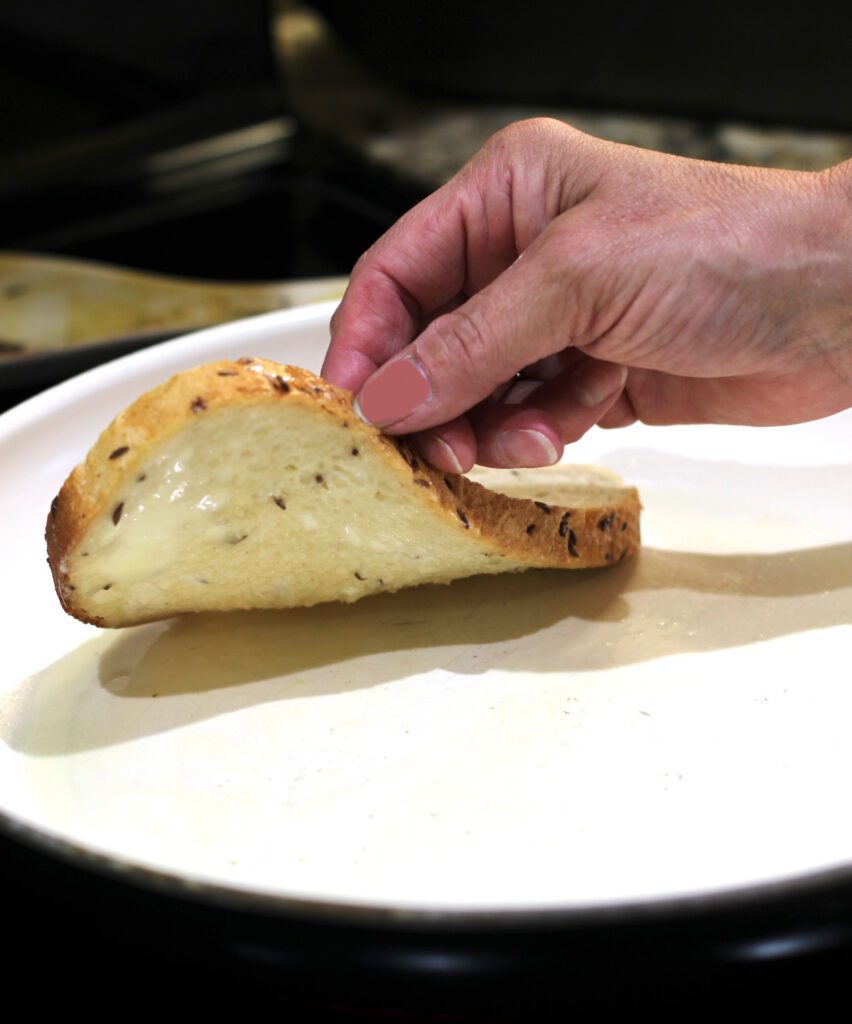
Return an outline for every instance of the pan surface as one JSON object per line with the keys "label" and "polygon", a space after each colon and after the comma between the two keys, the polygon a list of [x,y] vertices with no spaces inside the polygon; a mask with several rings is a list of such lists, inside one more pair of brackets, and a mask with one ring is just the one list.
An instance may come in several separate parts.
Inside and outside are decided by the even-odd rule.
{"label": "pan surface", "polygon": [[852,866],[852,826],[845,810],[851,769],[852,641],[852,411],[821,422],[786,428],[681,427],[594,431],[568,451],[574,461],[604,463],[638,486],[645,506],[641,557],[610,570],[580,573],[543,572],[477,579],[315,609],[187,618],[120,631],[99,631],[68,618],[57,604],[45,559],[43,528],[51,498],[112,416],[142,392],[180,369],[218,358],[257,355],[318,369],[325,352],[330,304],[225,325],[103,365],[21,405],[0,418],[0,612],[5,647],[0,680],[0,810],[9,822],[50,842],[241,899],[419,915],[512,915],[650,905],[698,897],[712,899]]}

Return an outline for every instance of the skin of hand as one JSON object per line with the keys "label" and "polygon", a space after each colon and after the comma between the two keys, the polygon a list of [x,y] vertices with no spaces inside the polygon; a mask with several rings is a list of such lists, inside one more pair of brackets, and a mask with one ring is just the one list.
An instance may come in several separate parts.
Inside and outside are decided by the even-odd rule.
{"label": "skin of hand", "polygon": [[493,137],[451,181],[404,216],[357,262],[345,295],[332,320],[332,337],[322,372],[328,380],[356,393],[360,415],[390,434],[414,434],[423,456],[441,469],[463,473],[475,463],[497,466],[548,465],[593,425],[620,427],[638,420],[652,424],[712,422],[760,425],[785,424],[823,417],[852,405],[852,161],[824,172],[798,172],[725,165],[670,156],[601,141],[548,118],[514,124]]}

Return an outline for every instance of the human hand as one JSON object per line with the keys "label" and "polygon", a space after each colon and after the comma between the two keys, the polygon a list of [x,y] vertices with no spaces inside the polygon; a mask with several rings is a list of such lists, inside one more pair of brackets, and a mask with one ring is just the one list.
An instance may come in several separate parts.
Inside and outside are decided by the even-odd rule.
{"label": "human hand", "polygon": [[518,123],[499,133],[447,184],[408,213],[358,261],[343,301],[332,319],[332,340],[322,371],[328,380],[357,393],[361,414],[390,434],[414,434],[423,456],[440,468],[460,473],[476,463],[499,466],[548,465],[594,424],[717,422],[765,425],[819,418],[852,405],[852,163],[815,174],[715,164],[659,154],[594,139],[553,120]]}

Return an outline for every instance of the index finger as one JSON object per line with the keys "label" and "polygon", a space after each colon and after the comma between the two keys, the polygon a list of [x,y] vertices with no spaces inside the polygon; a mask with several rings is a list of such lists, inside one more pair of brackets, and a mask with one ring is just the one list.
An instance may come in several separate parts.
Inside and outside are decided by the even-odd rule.
{"label": "index finger", "polygon": [[401,218],[356,264],[346,293],[332,322],[332,341],[322,373],[332,382],[355,391],[392,356],[411,343],[439,310],[481,290],[507,269],[559,211],[562,190],[553,186],[552,160],[555,138],[553,126],[531,121],[499,131],[453,179]]}
{"label": "index finger", "polygon": [[345,295],[332,322],[331,344],[321,373],[332,382],[356,392],[376,370],[413,341],[439,310],[472,296],[500,276],[562,210],[582,201],[600,177],[600,143],[564,124],[541,118],[509,125],[496,134],[452,180],[405,215],[358,261]]}
{"label": "index finger", "polygon": [[478,290],[497,276],[517,258],[512,219],[511,195],[506,192],[486,197],[474,173],[463,173],[406,214],[356,263],[344,297],[332,320],[330,345],[321,373],[329,381],[356,392],[385,361],[409,344],[437,312],[454,303],[460,295]]}

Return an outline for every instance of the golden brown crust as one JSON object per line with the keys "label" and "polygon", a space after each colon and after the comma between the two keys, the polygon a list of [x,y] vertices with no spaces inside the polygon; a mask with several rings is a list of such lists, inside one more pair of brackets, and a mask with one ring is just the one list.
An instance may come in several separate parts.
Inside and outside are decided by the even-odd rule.
{"label": "golden brown crust", "polygon": [[422,503],[426,514],[440,514],[508,559],[532,566],[578,568],[606,566],[633,554],[639,548],[639,498],[635,489],[625,488],[618,505],[573,509],[497,494],[464,477],[443,473],[423,461],[407,442],[390,438],[362,422],[354,411],[351,395],[305,370],[260,359],[246,358],[234,361],[224,360],[181,373],[140,397],[106,428],[84,461],[72,471],[51,506],[46,529],[48,559],[59,598],[66,612],[97,625],[101,622],[76,606],[66,567],[67,560],[96,518],[101,514],[153,448],[197,417],[237,403],[297,402],[328,413],[341,426],[351,430],[359,445],[370,444],[382,448],[391,464],[410,480],[412,499]]}
{"label": "golden brown crust", "polygon": [[410,467],[413,483],[428,481],[430,489],[423,488],[460,526],[488,539],[501,554],[532,566],[582,568],[599,567],[619,561],[638,550],[640,503],[636,489],[624,488],[622,503],[591,508],[568,508],[527,499],[500,495],[463,476],[444,473],[425,463],[404,442],[398,446],[403,458]]}

